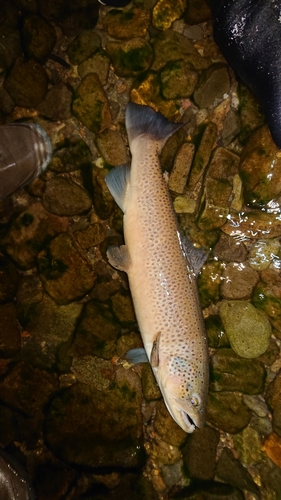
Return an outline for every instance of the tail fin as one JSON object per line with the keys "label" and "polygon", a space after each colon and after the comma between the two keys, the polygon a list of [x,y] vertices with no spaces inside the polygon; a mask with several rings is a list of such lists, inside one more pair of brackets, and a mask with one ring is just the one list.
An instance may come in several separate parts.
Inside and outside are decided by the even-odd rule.
{"label": "tail fin", "polygon": [[185,123],[176,123],[168,121],[160,112],[156,112],[153,108],[143,105],[139,105],[133,102],[129,102],[126,109],[126,128],[130,145],[137,138],[142,135],[148,136],[159,143],[159,150],[161,150],[169,137],[182,127]]}

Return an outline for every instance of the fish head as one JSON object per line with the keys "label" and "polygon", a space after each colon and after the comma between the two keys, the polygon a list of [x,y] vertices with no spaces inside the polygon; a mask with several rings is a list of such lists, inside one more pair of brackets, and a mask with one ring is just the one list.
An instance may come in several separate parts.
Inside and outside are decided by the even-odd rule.
{"label": "fish head", "polygon": [[208,387],[208,367],[200,367],[194,362],[174,356],[170,356],[163,365],[158,377],[160,388],[164,398],[165,403],[172,417],[185,432],[192,433],[196,427],[202,428],[205,422]]}

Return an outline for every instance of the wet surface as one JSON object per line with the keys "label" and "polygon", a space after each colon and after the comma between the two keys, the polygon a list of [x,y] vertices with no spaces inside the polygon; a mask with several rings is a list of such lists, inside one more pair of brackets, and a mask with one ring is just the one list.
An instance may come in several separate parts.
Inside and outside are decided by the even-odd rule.
{"label": "wet surface", "polygon": [[[14,0],[0,4],[0,68],[1,72],[0,105],[1,125],[19,120],[40,124],[50,136],[55,153],[47,170],[37,179],[0,203],[0,444],[28,471],[38,500],[118,499],[214,499],[279,500],[281,488],[281,361],[279,353],[281,334],[280,250],[281,216],[280,152],[272,140],[258,103],[227,65],[212,37],[213,18],[205,2],[178,2],[176,9],[170,0],[136,0],[121,10],[99,5],[95,0],[79,2]],[[125,273],[115,271],[106,260],[107,247],[122,243],[122,215],[106,187],[105,176],[110,169],[130,161],[124,122],[125,107],[128,101],[151,105],[169,119],[186,123],[168,142],[161,155],[161,164],[169,175],[169,187],[183,233],[210,253],[197,281],[209,340],[211,379],[206,427],[187,436],[168,414],[149,364],[131,368],[123,359],[127,350],[142,346]]]}

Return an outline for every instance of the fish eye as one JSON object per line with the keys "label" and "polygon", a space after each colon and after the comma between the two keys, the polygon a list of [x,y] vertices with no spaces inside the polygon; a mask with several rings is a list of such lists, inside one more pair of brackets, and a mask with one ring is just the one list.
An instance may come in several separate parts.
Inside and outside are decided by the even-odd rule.
{"label": "fish eye", "polygon": [[198,397],[194,396],[192,396],[190,400],[191,404],[194,406],[198,406],[200,402]]}

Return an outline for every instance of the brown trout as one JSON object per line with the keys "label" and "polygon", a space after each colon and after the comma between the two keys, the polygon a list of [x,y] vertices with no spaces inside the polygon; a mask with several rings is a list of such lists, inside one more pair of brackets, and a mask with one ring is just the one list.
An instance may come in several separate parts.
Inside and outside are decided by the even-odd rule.
{"label": "brown trout", "polygon": [[[200,251],[196,250],[191,243],[186,245],[180,235],[179,229],[166,182],[163,177],[159,160],[159,155],[167,139],[184,124],[169,122],[159,113],[147,106],[141,106],[130,102],[126,109],[126,126],[132,158],[131,167],[121,166],[110,171],[106,178],[107,185],[116,202],[124,212],[124,233],[125,245],[109,248],[107,253],[110,264],[114,267],[127,273],[137,319],[146,353],[170,414],[183,430],[190,433],[197,427],[204,426],[208,389],[208,351],[203,319],[199,301],[196,280],[199,261],[201,266],[205,259]],[[132,350],[137,352],[136,361],[144,361],[138,355],[138,350]]]}

